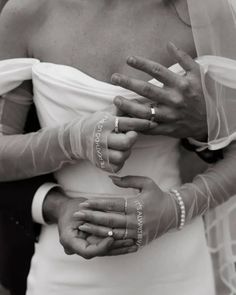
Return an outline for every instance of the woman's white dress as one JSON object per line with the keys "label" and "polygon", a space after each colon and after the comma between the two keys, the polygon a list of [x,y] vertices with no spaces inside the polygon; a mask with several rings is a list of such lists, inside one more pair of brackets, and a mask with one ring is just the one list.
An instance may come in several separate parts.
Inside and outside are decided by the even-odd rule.
{"label": "woman's white dress", "polygon": [[[201,218],[197,218],[181,231],[169,233],[145,247],[137,253],[121,256],[97,258],[88,261],[78,256],[69,256],[65,254],[60,244],[56,225],[43,227],[32,261],[28,282],[27,295],[136,295],[211,295],[215,294],[211,261],[205,238],[203,223]],[[34,89],[34,100],[42,127],[62,124],[80,116],[104,109],[111,104],[114,97],[120,95],[130,98],[137,98],[137,95],[121,88],[97,80],[72,67],[46,63],[33,63],[32,68],[32,77]],[[134,147],[131,155],[119,175],[139,175],[151,177],[162,189],[167,190],[180,184],[180,180],[178,164],[179,156],[179,141],[175,139],[161,136],[141,136]],[[81,161],[77,164],[64,166],[56,175],[57,180],[63,187],[68,195],[75,197],[83,195],[89,197],[90,193],[106,196],[107,194],[116,196],[118,194],[133,195],[135,191],[117,188],[112,183],[105,172],[100,170],[87,161]],[[173,71],[179,71],[180,67],[174,66]]]}

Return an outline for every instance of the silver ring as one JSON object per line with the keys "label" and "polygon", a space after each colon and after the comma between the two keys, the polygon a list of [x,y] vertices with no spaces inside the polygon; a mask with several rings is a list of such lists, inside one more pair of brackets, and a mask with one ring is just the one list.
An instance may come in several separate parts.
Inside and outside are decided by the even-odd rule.
{"label": "silver ring", "polygon": [[109,237],[113,237],[114,234],[112,230],[110,230],[109,232],[108,230],[108,235]]}
{"label": "silver ring", "polygon": [[126,227],[125,232],[123,238],[124,240],[127,239],[128,235],[128,229]]}
{"label": "silver ring", "polygon": [[115,130],[114,128],[115,132],[115,133],[119,133],[119,119],[117,116],[115,119]]}
{"label": "silver ring", "polygon": [[151,114],[150,121],[153,122],[155,121],[156,117],[156,111],[153,105],[152,104],[150,108]]}
{"label": "silver ring", "polygon": [[126,215],[127,214],[127,210],[128,204],[127,199],[125,199],[124,210],[124,214]]}

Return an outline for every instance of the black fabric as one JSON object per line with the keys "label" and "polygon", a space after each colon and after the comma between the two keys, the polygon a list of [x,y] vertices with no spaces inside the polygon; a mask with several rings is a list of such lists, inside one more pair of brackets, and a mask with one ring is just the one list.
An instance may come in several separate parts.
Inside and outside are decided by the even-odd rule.
{"label": "black fabric", "polygon": [[199,152],[197,149],[198,147],[192,144],[186,139],[182,139],[181,142],[184,148],[190,151],[192,151],[196,153],[201,159],[207,163],[211,164],[215,163],[220,160],[224,158],[223,150],[221,150],[211,151],[207,149]]}
{"label": "black fabric", "polygon": [[[0,281],[4,286],[10,290],[12,295],[21,295],[25,294],[26,286],[26,281],[30,265],[30,263],[34,250],[34,243],[38,233],[39,233],[40,227],[33,223],[31,213],[31,207],[33,198],[36,191],[43,183],[54,180],[52,175],[46,175],[41,177],[36,177],[31,179],[13,182],[0,183],[0,264]],[[31,132],[39,129],[39,125],[34,107],[32,105],[27,121],[25,129],[26,132]]]}

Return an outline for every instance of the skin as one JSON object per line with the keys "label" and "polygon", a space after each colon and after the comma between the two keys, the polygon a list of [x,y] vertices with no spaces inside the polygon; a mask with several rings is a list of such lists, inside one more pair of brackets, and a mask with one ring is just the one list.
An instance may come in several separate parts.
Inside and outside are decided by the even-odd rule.
{"label": "skin", "polygon": [[[128,56],[144,56],[167,67],[177,61],[167,53],[166,46],[169,41],[173,42],[191,56],[195,57],[195,49],[191,29],[180,21],[173,9],[162,1],[147,0],[127,1],[117,0],[105,1],[45,0],[12,0],[7,6],[0,25],[0,38],[5,41],[0,43],[0,59],[23,57],[33,57],[45,62],[57,63],[72,66],[99,80],[110,83],[110,78],[115,71],[147,82],[151,78],[143,71],[137,71],[125,63]],[[82,200],[73,200],[60,194],[51,193],[44,204],[44,213],[49,221],[58,223],[61,237],[65,237],[66,228],[65,224],[74,229],[73,213],[77,212]],[[78,237],[73,230],[71,235],[61,239],[66,253],[75,253],[87,258],[91,258],[97,255],[106,255],[109,248],[111,239],[107,239],[106,244],[101,240],[95,242],[84,238],[85,243],[81,247],[77,247],[74,242]],[[188,19],[188,15],[185,0],[176,2],[184,19]],[[131,248],[117,254],[132,252],[137,249]],[[74,205],[75,201],[79,205],[76,209]],[[52,203],[54,210],[50,210]],[[30,84],[23,86],[29,88]]]}

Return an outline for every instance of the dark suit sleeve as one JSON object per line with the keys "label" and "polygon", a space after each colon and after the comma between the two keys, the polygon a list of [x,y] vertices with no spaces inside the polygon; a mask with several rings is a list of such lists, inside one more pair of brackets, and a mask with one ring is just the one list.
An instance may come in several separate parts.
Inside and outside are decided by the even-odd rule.
{"label": "dark suit sleeve", "polygon": [[37,177],[30,179],[12,182],[0,183],[0,212],[5,212],[10,220],[23,229],[26,235],[34,235],[34,227],[31,214],[31,209],[33,198],[37,190],[40,186],[46,182],[51,182],[55,181],[52,175],[47,175],[45,176]]}

